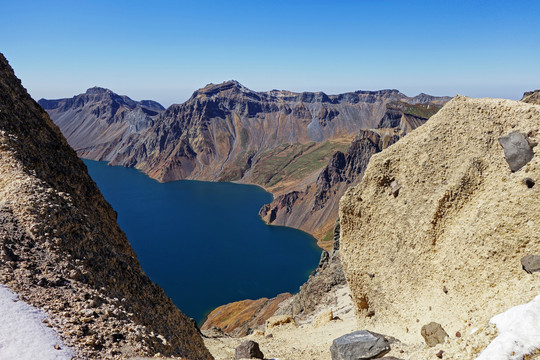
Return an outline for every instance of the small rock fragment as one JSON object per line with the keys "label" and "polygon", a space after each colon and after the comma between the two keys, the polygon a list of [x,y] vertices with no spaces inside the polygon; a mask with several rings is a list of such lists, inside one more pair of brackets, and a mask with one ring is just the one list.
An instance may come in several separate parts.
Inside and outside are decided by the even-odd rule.
{"label": "small rock fragment", "polygon": [[540,271],[540,256],[538,255],[527,255],[521,259],[522,268],[528,273],[531,274],[532,272],[536,272]]}
{"label": "small rock fragment", "polygon": [[342,336],[334,340],[330,349],[332,358],[332,360],[346,360],[369,359],[380,357],[390,351],[390,343],[383,335],[365,330],[360,331],[356,331]]}
{"label": "small rock fragment", "polygon": [[430,324],[424,325],[421,329],[421,334],[425,341],[428,346],[432,347],[438,344],[442,344],[448,335],[441,325],[434,322],[428,323]]}
{"label": "small rock fragment", "polygon": [[445,351],[441,350],[435,355],[439,358],[441,359],[443,358],[443,354],[444,352]]}
{"label": "small rock fragment", "polygon": [[462,336],[460,332],[458,330],[455,335],[458,339],[459,338]]}
{"label": "small rock fragment", "polygon": [[504,150],[504,154],[507,162],[512,172],[515,172],[519,170],[533,158],[534,154],[526,135],[518,132],[513,132],[498,139]]}
{"label": "small rock fragment", "polygon": [[523,179],[523,183],[529,188],[532,188],[535,184],[534,180],[530,178],[527,177]]}
{"label": "small rock fragment", "polygon": [[257,342],[250,340],[246,340],[238,346],[235,350],[235,360],[242,359],[250,359],[254,358],[258,359],[262,359],[265,357],[261,351]]}
{"label": "small rock fragment", "polygon": [[399,192],[402,186],[401,185],[397,180],[395,180],[390,183],[392,184],[390,184],[393,196],[396,197],[399,195]]}

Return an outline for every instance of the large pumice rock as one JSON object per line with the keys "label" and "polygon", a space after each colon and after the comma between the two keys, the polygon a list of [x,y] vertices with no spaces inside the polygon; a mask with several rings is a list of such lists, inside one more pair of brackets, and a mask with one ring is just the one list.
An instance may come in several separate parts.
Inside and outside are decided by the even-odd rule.
{"label": "large pumice rock", "polygon": [[[405,342],[421,343],[420,328],[435,318],[449,334],[455,334],[466,323],[474,327],[488,322],[491,317],[513,306],[530,301],[540,292],[540,285],[536,279],[522,270],[520,260],[526,255],[540,253],[540,194],[536,186],[530,188],[523,183],[523,178],[540,179],[540,158],[537,154],[517,172],[510,171],[498,139],[512,132],[527,134],[532,143],[540,141],[540,107],[520,102],[496,99],[472,99],[458,95],[428,121],[395,144],[372,157],[361,183],[347,191],[340,203],[341,234],[340,249],[343,268],[355,303],[359,326],[364,327],[368,322],[372,329],[396,337]],[[398,196],[394,196],[391,185],[395,180],[401,185]],[[375,312],[375,317],[366,319],[371,310]]]}
{"label": "large pumice rock", "polygon": [[38,308],[46,310],[50,318],[49,325],[57,331],[65,343],[77,352],[76,359],[122,359],[139,356],[153,356],[157,353],[193,359],[212,359],[191,319],[181,313],[163,291],[145,275],[125,235],[116,222],[116,214],[90,177],[84,164],[76,155],[47,114],[28,94],[14,74],[6,59],[0,54],[0,282],[19,295],[21,299]]}
{"label": "large pumice rock", "polygon": [[390,351],[390,343],[383,335],[364,330],[360,331],[356,331],[352,333],[344,335],[334,340],[330,349],[332,358],[332,360],[352,360],[373,359],[381,356]]}

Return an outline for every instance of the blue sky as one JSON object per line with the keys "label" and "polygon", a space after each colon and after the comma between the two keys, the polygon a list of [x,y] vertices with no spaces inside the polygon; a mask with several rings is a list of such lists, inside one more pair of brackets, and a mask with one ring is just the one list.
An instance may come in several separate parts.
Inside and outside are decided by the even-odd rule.
{"label": "blue sky", "polygon": [[437,95],[463,94],[474,97],[499,97],[519,99],[524,91],[540,88],[540,1],[392,1],[388,0],[358,1],[223,1],[120,1],[84,0],[52,1],[0,0],[0,52],[4,53],[30,93],[35,99],[70,97],[96,84],[136,99],[154,99],[166,106],[185,101],[198,87],[233,79],[254,90],[285,89],[295,91],[323,91],[331,94],[357,90],[396,88],[408,95],[424,92]]}

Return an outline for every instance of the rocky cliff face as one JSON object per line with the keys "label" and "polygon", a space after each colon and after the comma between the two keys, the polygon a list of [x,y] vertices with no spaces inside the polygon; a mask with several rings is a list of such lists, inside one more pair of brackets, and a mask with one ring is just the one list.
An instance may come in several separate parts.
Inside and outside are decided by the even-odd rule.
{"label": "rocky cliff face", "polygon": [[398,101],[388,103],[384,114],[377,124],[376,129],[360,131],[345,153],[339,151],[335,153],[315,180],[302,191],[297,190],[279,196],[270,204],[265,205],[260,211],[260,215],[267,223],[298,228],[312,234],[319,239],[319,245],[328,250],[332,245],[330,234],[334,222],[338,215],[338,201],[348,188],[359,183],[372,155],[395,143],[399,138],[426,122],[428,118],[438,111],[442,106],[437,103],[433,103],[427,98],[423,98],[419,95],[423,101],[427,99],[427,103],[416,103],[410,98],[408,102]]}
{"label": "rocky cliff face", "polygon": [[[297,183],[310,175],[315,176],[333,152],[343,147],[360,129],[376,127],[387,110],[387,104],[404,101],[420,106],[442,103],[448,99],[424,95],[408,98],[396,90],[360,91],[338,95],[327,95],[323,93],[295,93],[284,91],[253,92],[235,81],[230,81],[217,85],[211,84],[196,91],[187,102],[169,107],[146,129],[119,140],[109,141],[113,145],[94,148],[96,141],[92,139],[79,152],[83,156],[95,159],[107,159],[113,164],[138,168],[160,181],[183,179],[193,179],[227,181],[238,180],[262,185],[268,188],[291,181]],[[77,132],[67,126],[85,127],[86,119],[66,121],[74,112],[66,108],[60,111],[47,110],[66,135],[69,141]],[[87,113],[87,117],[96,117]]]}
{"label": "rocky cliff face", "polygon": [[52,100],[41,99],[37,102],[45,109],[67,139],[71,147],[75,149],[79,156],[96,160],[110,160],[111,154],[115,153],[119,144],[126,140],[133,134],[137,134],[153,125],[156,118],[164,109],[159,103],[149,100],[145,100],[138,102],[134,101],[128,97],[119,95],[107,89],[95,87],[87,90],[86,93],[75,96],[73,98]]}
{"label": "rocky cliff face", "polygon": [[[539,273],[529,274],[522,269],[521,259],[527,255],[540,253],[540,200],[538,184],[540,177],[540,158],[536,144],[540,141],[540,110],[538,106],[508,100],[474,99],[458,96],[451,101],[424,125],[372,158],[360,184],[348,190],[340,201],[341,237],[341,255],[344,271],[352,292],[360,327],[380,331],[406,342],[422,342],[420,335],[422,326],[433,321],[441,324],[452,339],[458,330],[464,337],[496,315],[513,306],[530,301],[540,292]],[[516,159],[515,153],[501,144],[523,149],[525,165],[512,171],[505,157]],[[511,133],[522,142],[498,140]]]}
{"label": "rocky cliff face", "polygon": [[186,357],[192,359],[211,359],[192,320],[180,312],[162,290],[144,274],[128,241],[116,222],[116,214],[105,200],[88,174],[86,168],[44,111],[27,93],[4,57],[0,54],[0,259],[0,282],[19,294],[21,299],[47,312],[50,318],[49,325],[57,330],[66,343],[77,351],[77,358],[118,359],[135,356],[152,356],[156,353]]}

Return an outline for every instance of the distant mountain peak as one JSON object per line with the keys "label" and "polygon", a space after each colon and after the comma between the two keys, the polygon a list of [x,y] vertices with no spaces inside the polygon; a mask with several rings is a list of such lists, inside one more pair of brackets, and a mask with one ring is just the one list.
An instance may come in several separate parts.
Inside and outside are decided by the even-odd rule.
{"label": "distant mountain peak", "polygon": [[253,91],[247,88],[235,80],[229,80],[219,84],[215,84],[211,83],[200,89],[194,92],[193,97],[201,96],[202,95],[207,96],[211,96],[226,92],[231,92],[235,93],[239,92],[246,93],[252,93]]}
{"label": "distant mountain peak", "polygon": [[112,91],[106,88],[98,87],[99,86],[94,86],[94,87],[87,89],[86,94],[98,94],[113,93]]}

